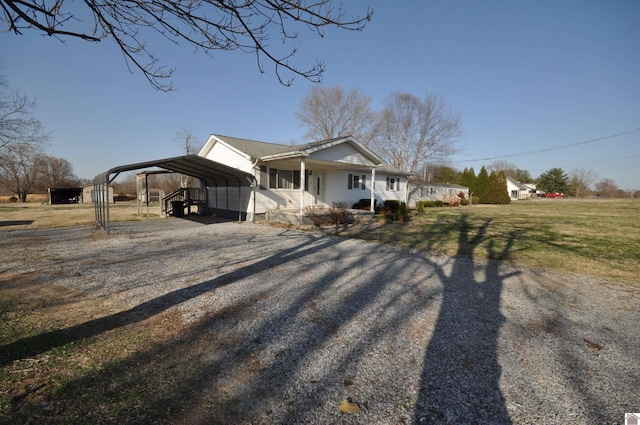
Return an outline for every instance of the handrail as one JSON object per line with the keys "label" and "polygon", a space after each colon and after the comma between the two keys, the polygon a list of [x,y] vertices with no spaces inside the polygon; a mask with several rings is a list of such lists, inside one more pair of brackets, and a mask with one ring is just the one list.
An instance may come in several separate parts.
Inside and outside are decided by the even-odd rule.
{"label": "handrail", "polygon": [[165,196],[162,200],[163,206],[163,212],[167,215],[175,215],[173,208],[173,202],[182,202],[182,205],[190,208],[193,205],[197,205],[203,203],[207,204],[206,188],[181,188]]}

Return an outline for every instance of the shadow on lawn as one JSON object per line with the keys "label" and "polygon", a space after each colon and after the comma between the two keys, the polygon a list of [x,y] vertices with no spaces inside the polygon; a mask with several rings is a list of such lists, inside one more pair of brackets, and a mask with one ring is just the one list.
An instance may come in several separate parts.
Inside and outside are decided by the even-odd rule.
{"label": "shadow on lawn", "polygon": [[[305,423],[320,415],[333,423],[343,420],[337,408],[338,398],[360,393],[375,398],[375,385],[386,386],[385,374],[395,373],[389,358],[370,358],[373,349],[396,350],[394,340],[424,312],[435,309],[442,298],[435,326],[416,327],[419,336],[432,335],[427,347],[417,347],[415,363],[423,365],[419,379],[417,394],[410,395],[412,403],[403,410],[416,423],[475,422],[510,423],[498,382],[502,371],[496,353],[499,328],[503,320],[500,310],[500,295],[503,281],[514,274],[500,274],[499,261],[476,267],[467,254],[483,242],[489,221],[474,235],[464,214],[459,219],[459,244],[466,257],[455,257],[442,265],[417,253],[401,252],[383,245],[364,245],[358,251],[343,238],[304,236],[298,242],[245,268],[161,296],[120,313],[18,341],[0,348],[3,364],[157,316],[172,307],[220,287],[231,284],[242,285],[243,278],[263,276],[263,283],[248,287],[242,297],[224,307],[216,308],[176,337],[85,374],[59,388],[44,407],[26,405],[14,416],[27,419],[45,417],[114,423]],[[381,409],[381,400],[361,400],[361,421]],[[286,268],[290,281],[270,282],[266,275],[274,268]],[[379,376],[359,375],[372,361],[383,360]],[[271,297],[285,297],[285,307],[271,311]],[[398,388],[393,404],[407,403],[403,388]],[[344,329],[356,326],[361,331],[347,339],[343,335]],[[511,242],[500,252],[494,252],[495,258],[507,258]],[[317,371],[313,366],[320,355],[324,367]],[[417,276],[414,280],[398,282],[400,276]],[[327,261],[332,267],[317,267]],[[400,418],[385,418],[392,422]]]}

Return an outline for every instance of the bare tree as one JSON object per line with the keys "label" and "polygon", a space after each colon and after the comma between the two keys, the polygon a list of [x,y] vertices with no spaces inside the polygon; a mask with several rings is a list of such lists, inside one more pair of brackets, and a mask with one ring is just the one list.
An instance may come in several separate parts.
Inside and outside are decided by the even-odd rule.
{"label": "bare tree", "polygon": [[[75,38],[93,42],[110,39],[120,48],[129,67],[138,68],[156,89],[171,90],[171,85],[162,83],[173,74],[174,69],[160,65],[158,56],[151,51],[146,41],[154,31],[175,44],[184,44],[209,55],[216,51],[236,50],[255,54],[260,72],[264,72],[263,59],[273,64],[279,81],[288,86],[293,79],[281,77],[281,69],[314,81],[320,80],[325,68],[323,63],[318,61],[311,68],[303,69],[289,61],[296,53],[296,48],[287,47],[287,42],[299,38],[298,30],[309,30],[323,37],[327,26],[350,30],[362,30],[374,12],[369,8],[363,16],[353,16],[330,0],[305,1],[273,0],[234,1],[216,0],[143,0],[132,2],[122,0],[108,1],[86,0],[80,3],[61,0],[0,0],[0,18],[9,30],[19,35],[24,30],[35,30],[60,39]],[[282,47],[280,51],[272,46],[273,32],[280,37]]]}
{"label": "bare tree", "polygon": [[517,168],[516,164],[503,160],[494,160],[487,168],[488,173],[494,172],[498,173],[500,172],[504,172],[506,176],[513,177]]}
{"label": "bare tree", "polygon": [[[197,142],[193,135],[191,130],[184,127],[175,135],[174,140],[182,146],[185,155],[195,154]],[[185,188],[189,187],[193,185],[193,177],[183,174],[179,174],[180,187]]]}
{"label": "bare tree", "polygon": [[307,128],[303,138],[308,141],[314,141],[330,139],[345,136],[352,136],[365,145],[369,144],[375,134],[376,114],[371,108],[371,98],[360,93],[358,89],[354,89],[347,92],[339,86],[329,88],[313,86],[302,101],[300,109],[296,114],[299,120]]}
{"label": "bare tree", "polygon": [[616,196],[620,190],[613,180],[608,178],[604,178],[598,182],[595,186],[596,190],[600,196],[607,197],[611,198]]}
{"label": "bare tree", "polygon": [[0,157],[0,179],[5,187],[12,193],[16,194],[18,198],[21,202],[26,202],[27,196],[39,175],[39,171],[42,159],[42,151],[40,145],[21,143],[18,143],[5,146],[3,153]]}
{"label": "bare tree", "polygon": [[178,143],[182,149],[184,154],[187,155],[196,154],[197,146],[199,142],[192,134],[192,130],[184,127],[179,131],[177,132],[175,138],[174,136],[174,141]]}
{"label": "bare tree", "polygon": [[576,197],[584,197],[589,191],[589,186],[595,182],[597,178],[597,173],[593,169],[579,168],[571,171],[570,175],[569,184],[572,191]]}
{"label": "bare tree", "polygon": [[462,136],[462,119],[460,114],[453,111],[443,98],[429,93],[423,101],[409,93],[394,93],[387,100],[381,115],[375,140],[377,150],[386,161],[396,167],[402,168],[414,173],[421,169],[423,165],[429,163],[446,162],[449,156],[457,152],[456,143],[458,138]]}
{"label": "bare tree", "polygon": [[39,177],[38,186],[43,188],[62,187],[77,184],[79,180],[73,171],[73,167],[71,163],[65,159],[51,156],[42,155],[39,167]]}
{"label": "bare tree", "polygon": [[27,96],[18,92],[13,93],[9,93],[8,88],[8,84],[4,76],[0,75],[0,153],[4,147],[14,144],[21,143],[32,144],[30,143],[42,144],[48,140],[49,136],[44,130],[39,120],[36,119],[33,113],[36,106],[35,101],[28,99]]}

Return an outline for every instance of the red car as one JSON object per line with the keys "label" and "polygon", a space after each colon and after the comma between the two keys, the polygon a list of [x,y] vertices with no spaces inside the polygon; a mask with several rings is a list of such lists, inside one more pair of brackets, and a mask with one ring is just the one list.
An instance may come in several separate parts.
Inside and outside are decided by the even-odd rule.
{"label": "red car", "polygon": [[548,198],[562,198],[564,197],[563,193],[553,192],[548,192],[544,194],[543,197]]}

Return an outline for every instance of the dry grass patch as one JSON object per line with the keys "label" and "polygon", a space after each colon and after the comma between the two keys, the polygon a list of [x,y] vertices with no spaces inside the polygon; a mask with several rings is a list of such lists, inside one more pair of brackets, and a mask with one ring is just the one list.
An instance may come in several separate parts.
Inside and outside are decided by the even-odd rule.
{"label": "dry grass patch", "polygon": [[[5,230],[52,227],[63,227],[79,225],[95,225],[95,210],[93,204],[43,205],[39,203],[0,203],[0,231]],[[124,202],[110,205],[109,214],[111,221],[131,221],[146,219],[146,206],[142,210],[142,217],[138,216],[137,202]],[[149,218],[160,218],[160,206],[156,204],[150,207]]]}

